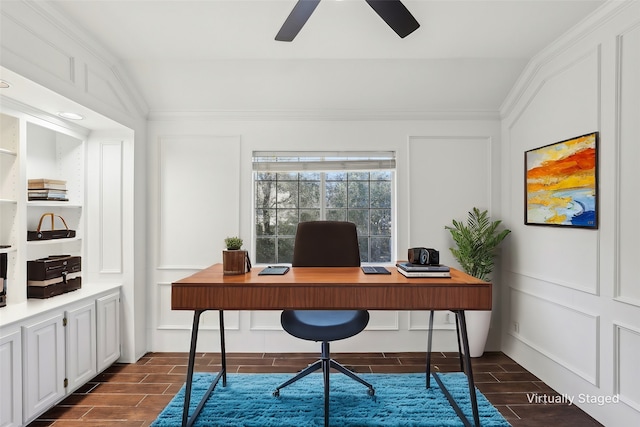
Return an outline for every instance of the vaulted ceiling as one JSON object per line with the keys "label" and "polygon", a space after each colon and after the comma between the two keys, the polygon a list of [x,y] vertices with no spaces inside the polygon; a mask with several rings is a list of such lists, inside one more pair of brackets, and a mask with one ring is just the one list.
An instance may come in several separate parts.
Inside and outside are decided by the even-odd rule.
{"label": "vaulted ceiling", "polygon": [[297,0],[84,0],[50,1],[60,14],[81,27],[84,39],[101,44],[116,57],[120,67],[133,81],[152,112],[245,111],[348,111],[359,110],[397,112],[496,112],[520,74],[533,56],[601,5],[603,0],[403,0],[405,5],[422,26],[404,39],[397,36],[363,0],[323,0],[293,42],[274,41],[275,35]]}

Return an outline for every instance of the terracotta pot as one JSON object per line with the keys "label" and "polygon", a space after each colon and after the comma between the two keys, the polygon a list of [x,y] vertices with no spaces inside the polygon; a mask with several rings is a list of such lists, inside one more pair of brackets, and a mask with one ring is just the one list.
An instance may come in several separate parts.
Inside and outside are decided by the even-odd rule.
{"label": "terracotta pot", "polygon": [[246,273],[247,259],[247,250],[223,250],[223,275],[238,275]]}

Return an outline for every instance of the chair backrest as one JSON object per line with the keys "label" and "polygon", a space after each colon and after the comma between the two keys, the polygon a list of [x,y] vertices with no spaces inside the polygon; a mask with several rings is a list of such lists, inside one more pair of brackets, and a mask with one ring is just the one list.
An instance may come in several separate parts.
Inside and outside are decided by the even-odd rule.
{"label": "chair backrest", "polygon": [[360,266],[360,257],[356,225],[350,222],[338,221],[311,221],[298,223],[294,246],[292,266],[297,267],[347,267]]}

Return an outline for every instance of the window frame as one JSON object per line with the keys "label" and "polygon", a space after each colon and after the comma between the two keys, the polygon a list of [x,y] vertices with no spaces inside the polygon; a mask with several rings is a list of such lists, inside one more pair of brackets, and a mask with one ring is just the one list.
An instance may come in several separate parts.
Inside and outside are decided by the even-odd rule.
{"label": "window frame", "polygon": [[[266,265],[272,263],[257,263],[257,257],[258,241],[257,226],[258,207],[256,201],[257,193],[258,173],[271,173],[308,172],[319,173],[320,205],[318,209],[320,218],[326,218],[327,205],[326,200],[327,173],[334,172],[367,172],[384,171],[390,173],[390,201],[389,210],[390,214],[389,231],[390,235],[389,260],[385,261],[362,261],[363,265],[373,264],[380,265],[394,265],[397,241],[397,206],[396,202],[397,192],[397,172],[395,159],[396,151],[373,152],[369,151],[320,152],[316,151],[274,152],[254,151],[252,156],[253,162],[251,183],[252,187],[252,197],[251,201],[252,211],[251,217],[252,225],[252,258],[256,261],[256,265]],[[300,162],[292,161],[280,163],[274,162],[264,169],[264,162],[256,162],[256,158],[262,155],[273,156],[285,156],[291,158],[306,158],[318,156],[341,158],[348,157],[353,160]],[[367,234],[367,255],[370,260],[372,247],[371,242],[375,235],[371,235],[371,224],[369,218]],[[371,192],[370,184],[377,181],[370,176],[367,180]],[[349,220],[349,208],[345,206],[345,212],[346,220]],[[373,209],[370,201],[367,209],[370,213]],[[275,262],[272,264],[291,264],[286,262]],[[355,164],[356,168],[350,170],[349,165]],[[298,175],[296,182],[303,182]],[[330,168],[320,167],[328,163]],[[296,207],[300,219],[300,207]],[[256,164],[261,165],[262,169],[256,168]],[[279,237],[277,229],[274,238]],[[296,238],[294,236],[285,235],[290,238]],[[277,216],[278,209],[274,207]]]}

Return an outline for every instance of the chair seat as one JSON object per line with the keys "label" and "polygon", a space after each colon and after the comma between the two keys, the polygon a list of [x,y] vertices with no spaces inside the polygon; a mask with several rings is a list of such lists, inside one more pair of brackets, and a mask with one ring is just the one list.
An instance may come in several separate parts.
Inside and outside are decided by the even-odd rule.
{"label": "chair seat", "polygon": [[294,336],[301,339],[313,341],[320,341],[325,342],[339,340],[351,337],[361,332],[367,325],[370,317],[368,311],[364,310],[284,310],[281,315],[281,323],[285,331]]}

